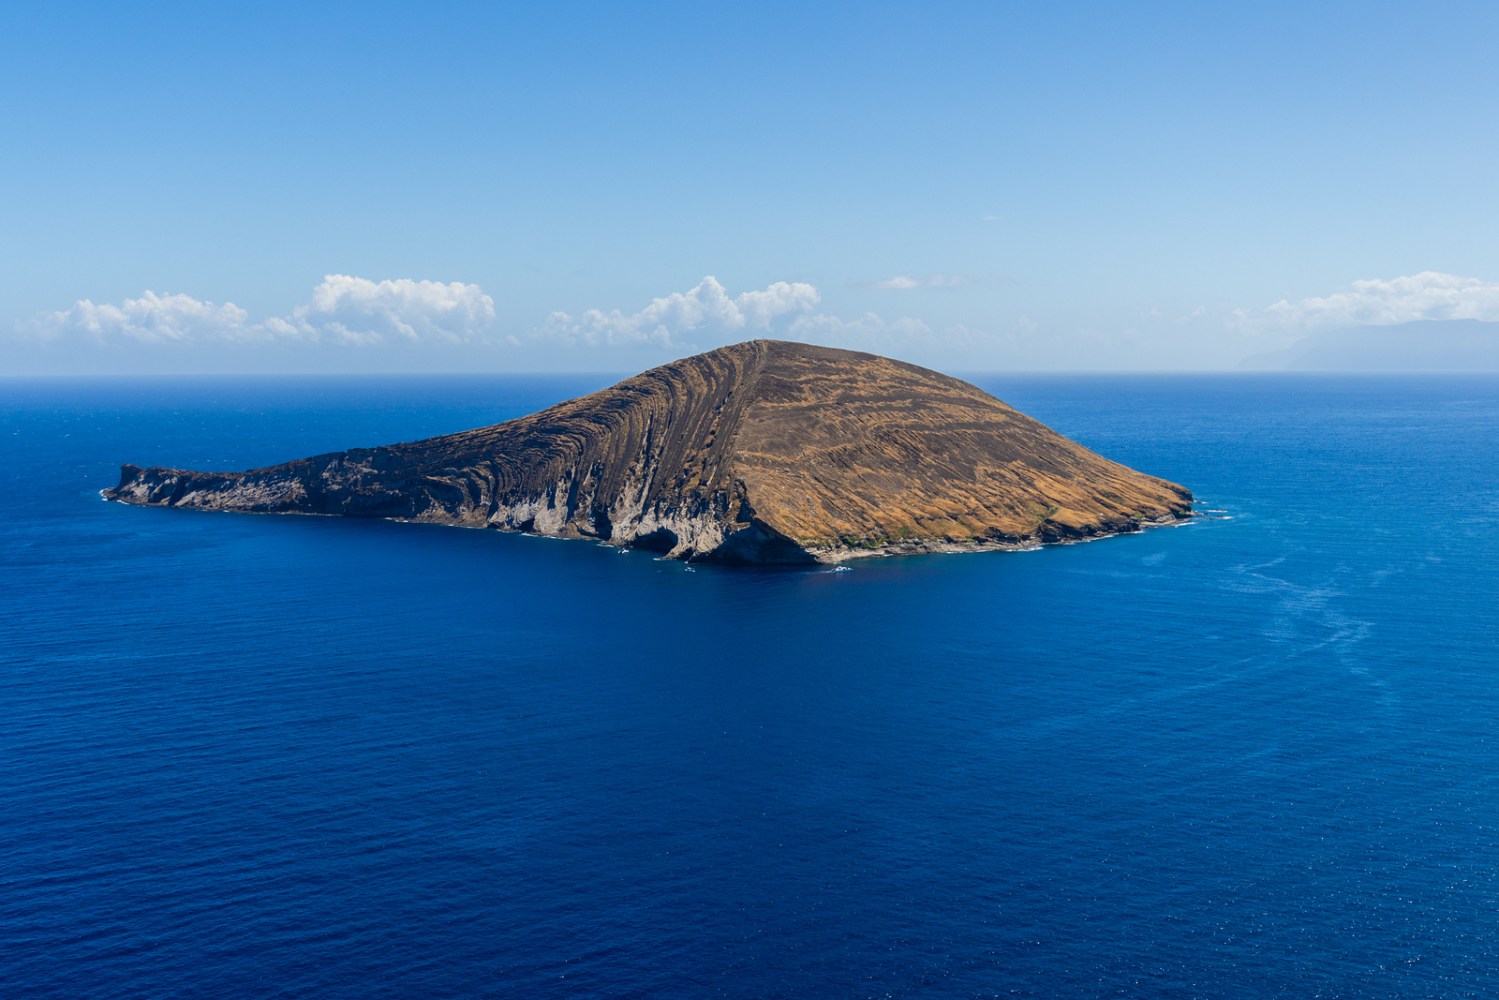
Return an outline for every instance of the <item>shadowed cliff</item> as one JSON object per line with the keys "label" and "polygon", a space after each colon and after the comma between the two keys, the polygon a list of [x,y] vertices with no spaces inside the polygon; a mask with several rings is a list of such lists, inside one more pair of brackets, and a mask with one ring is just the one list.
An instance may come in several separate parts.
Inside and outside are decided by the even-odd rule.
{"label": "shadowed cliff", "polygon": [[1132,530],[1189,516],[1192,499],[1187,489],[1108,461],[967,383],[919,367],[867,354],[779,341],[752,341],[700,354],[646,372],[603,390],[506,423],[411,443],[326,454],[247,472],[215,473],[123,465],[120,484],[104,496],[127,503],[243,512],[331,514],[402,519],[595,539],[664,552],[676,558],[756,563],[834,561],[860,555],[1036,545]]}

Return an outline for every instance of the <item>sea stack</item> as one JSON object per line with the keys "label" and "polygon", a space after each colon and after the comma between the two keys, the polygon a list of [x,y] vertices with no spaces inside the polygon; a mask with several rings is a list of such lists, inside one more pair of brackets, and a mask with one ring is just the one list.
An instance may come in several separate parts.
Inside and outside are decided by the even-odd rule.
{"label": "sea stack", "polygon": [[200,472],[124,465],[119,485],[103,495],[125,503],[223,511],[376,517],[581,538],[655,551],[676,559],[755,564],[833,562],[870,555],[1027,547],[1132,531],[1189,517],[1193,497],[1187,489],[1107,460],[960,379],[876,355],[788,342],[756,340],[702,353],[645,372],[602,390],[505,423],[419,441],[321,455],[245,472]]}

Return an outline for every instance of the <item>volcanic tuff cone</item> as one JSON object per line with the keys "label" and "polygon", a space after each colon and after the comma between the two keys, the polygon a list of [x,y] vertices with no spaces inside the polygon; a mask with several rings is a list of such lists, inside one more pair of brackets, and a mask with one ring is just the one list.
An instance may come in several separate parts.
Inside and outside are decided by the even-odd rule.
{"label": "volcanic tuff cone", "polygon": [[1028,546],[1121,532],[1189,516],[1192,498],[1185,488],[1108,461],[967,383],[917,366],[863,353],[762,339],[730,346],[655,368],[608,388],[505,423],[421,441],[316,456],[247,472],[223,473],[123,466],[120,484],[105,497],[129,503],[244,512],[309,513],[391,518],[587,538],[660,551],[677,558],[743,562],[833,561],[879,553]]}

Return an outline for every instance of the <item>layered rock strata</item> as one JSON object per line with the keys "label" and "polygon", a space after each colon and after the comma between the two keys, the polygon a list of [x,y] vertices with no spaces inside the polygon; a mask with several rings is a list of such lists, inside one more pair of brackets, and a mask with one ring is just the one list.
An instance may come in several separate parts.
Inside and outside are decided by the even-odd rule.
{"label": "layered rock strata", "polygon": [[1192,496],[1184,487],[1125,468],[1073,442],[966,382],[906,363],[867,354],[794,343],[761,340],[725,347],[656,368],[602,390],[505,423],[410,443],[354,449],[233,474],[123,465],[120,483],[104,496],[127,503],[225,511],[378,517],[592,539],[656,551],[677,559],[748,563],[834,562],[865,555],[1035,546],[1129,531],[1190,516]]}

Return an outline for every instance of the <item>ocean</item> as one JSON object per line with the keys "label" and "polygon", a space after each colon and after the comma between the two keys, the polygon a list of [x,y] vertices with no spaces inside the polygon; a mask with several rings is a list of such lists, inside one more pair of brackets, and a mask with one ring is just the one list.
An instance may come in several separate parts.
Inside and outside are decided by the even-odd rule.
{"label": "ocean", "polygon": [[860,560],[838,571],[694,568],[597,545],[423,525],[132,508],[98,499],[123,462],[224,470],[464,429],[519,415],[611,380],[569,377],[0,380],[0,919],[0,996],[35,998],[282,997],[1495,997],[1499,980],[1499,376],[977,376],[984,388],[1107,456],[1191,487],[1204,515],[1183,526],[1039,551]]}

